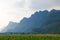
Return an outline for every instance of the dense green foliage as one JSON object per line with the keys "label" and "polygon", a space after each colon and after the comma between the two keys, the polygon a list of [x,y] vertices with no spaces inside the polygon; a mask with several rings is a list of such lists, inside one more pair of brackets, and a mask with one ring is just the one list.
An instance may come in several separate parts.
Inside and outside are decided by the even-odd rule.
{"label": "dense green foliage", "polygon": [[0,35],[0,40],[60,40],[60,36],[56,35],[58,36],[56,36],[52,35],[54,36],[50,35],[52,36],[44,35]]}

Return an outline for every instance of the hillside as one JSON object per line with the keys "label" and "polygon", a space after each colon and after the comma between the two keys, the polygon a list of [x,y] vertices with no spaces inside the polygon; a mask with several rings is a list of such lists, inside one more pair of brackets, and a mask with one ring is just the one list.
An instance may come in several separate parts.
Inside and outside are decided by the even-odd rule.
{"label": "hillside", "polygon": [[10,32],[15,33],[13,32],[20,33],[34,33],[47,34],[60,34],[60,10],[56,10],[54,9],[50,11],[47,10],[36,12],[33,14],[32,14],[30,18],[28,18],[24,17],[19,23],[10,22],[7,26],[3,31],[4,32]]}

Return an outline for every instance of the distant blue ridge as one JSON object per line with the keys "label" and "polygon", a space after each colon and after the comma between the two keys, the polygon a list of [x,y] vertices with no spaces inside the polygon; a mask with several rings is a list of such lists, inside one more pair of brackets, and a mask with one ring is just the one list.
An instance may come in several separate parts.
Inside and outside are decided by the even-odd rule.
{"label": "distant blue ridge", "polygon": [[10,22],[7,26],[2,32],[5,33],[31,33],[36,34],[34,33],[41,34],[60,34],[60,10],[51,9],[53,10],[49,11],[47,10],[36,12],[33,14],[32,14],[30,18],[28,18],[24,17],[20,22],[21,23],[18,23]]}

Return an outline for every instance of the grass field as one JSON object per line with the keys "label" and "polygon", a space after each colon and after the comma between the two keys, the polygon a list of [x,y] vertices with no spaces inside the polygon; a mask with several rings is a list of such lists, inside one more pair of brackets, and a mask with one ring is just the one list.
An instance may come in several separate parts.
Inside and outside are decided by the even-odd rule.
{"label": "grass field", "polygon": [[46,34],[0,34],[0,40],[60,40],[60,35],[48,34],[44,35]]}

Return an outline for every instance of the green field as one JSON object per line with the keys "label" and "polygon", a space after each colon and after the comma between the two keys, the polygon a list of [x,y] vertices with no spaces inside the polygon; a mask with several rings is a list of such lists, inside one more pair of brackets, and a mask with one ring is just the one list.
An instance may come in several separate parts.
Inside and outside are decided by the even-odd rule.
{"label": "green field", "polygon": [[46,35],[44,34],[0,34],[0,40],[60,40],[60,35],[47,34]]}

